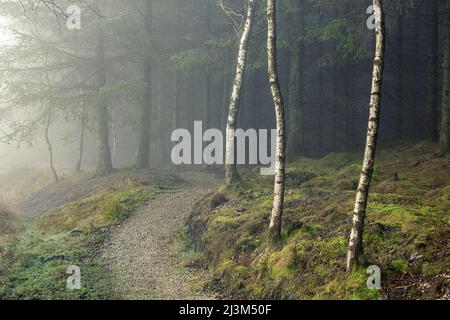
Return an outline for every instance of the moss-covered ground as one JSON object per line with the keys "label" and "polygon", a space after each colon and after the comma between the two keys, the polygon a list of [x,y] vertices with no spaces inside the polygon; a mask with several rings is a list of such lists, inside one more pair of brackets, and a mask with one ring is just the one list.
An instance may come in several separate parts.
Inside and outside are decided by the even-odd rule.
{"label": "moss-covered ground", "polygon": [[[99,188],[82,194],[75,200],[32,217],[18,219],[13,223],[17,227],[11,232],[0,234],[0,300],[11,299],[65,299],[109,299],[114,279],[112,279],[107,265],[101,258],[100,251],[103,242],[108,235],[111,227],[121,223],[137,208],[171,186],[174,180],[171,176],[164,177],[165,186],[161,183],[160,174],[156,180],[146,172],[144,180],[121,179],[126,176],[127,172],[119,172],[104,181],[105,188]],[[68,276],[65,271],[73,264],[81,268],[81,290],[69,290],[66,285]],[[113,189],[108,181],[115,181]],[[136,176],[135,172],[130,175]],[[70,183],[65,181],[65,185]]]}
{"label": "moss-covered ground", "polygon": [[267,229],[272,203],[272,178],[260,177],[257,168],[246,173],[239,184],[221,190],[203,200],[192,214],[187,231],[198,252],[193,254],[193,245],[187,246],[191,257],[205,257],[214,273],[214,279],[209,285],[222,291],[226,297],[264,299],[436,299],[449,297],[450,253],[450,157],[439,157],[434,154],[436,146],[427,142],[417,142],[395,147],[381,149],[378,155],[368,209],[364,239],[365,253],[370,264],[378,265],[382,271],[382,290],[369,290],[366,283],[368,276],[364,267],[349,274],[344,269],[345,256],[355,193],[362,163],[361,154],[331,154],[321,159],[311,159],[301,158],[289,163],[285,208],[283,220],[283,242],[277,250],[269,249],[267,245]]}

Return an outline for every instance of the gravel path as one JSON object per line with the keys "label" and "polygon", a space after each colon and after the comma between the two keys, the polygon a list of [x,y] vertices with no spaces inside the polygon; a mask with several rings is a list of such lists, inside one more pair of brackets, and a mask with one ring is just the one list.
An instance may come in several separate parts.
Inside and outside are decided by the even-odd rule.
{"label": "gravel path", "polygon": [[197,292],[192,288],[199,271],[180,267],[169,253],[169,236],[183,224],[188,216],[194,204],[207,194],[213,191],[220,183],[214,176],[193,172],[180,175],[188,183],[179,189],[158,195],[156,199],[152,201],[133,215],[123,224],[114,230],[110,239],[103,249],[103,256],[108,262],[117,282],[113,290],[113,296],[118,299],[149,300],[183,300],[212,299],[216,298],[210,293]]}

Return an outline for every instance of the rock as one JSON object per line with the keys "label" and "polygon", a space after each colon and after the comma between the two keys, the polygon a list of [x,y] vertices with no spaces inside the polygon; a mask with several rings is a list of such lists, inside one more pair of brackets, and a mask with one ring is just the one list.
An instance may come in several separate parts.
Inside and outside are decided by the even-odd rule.
{"label": "rock", "polygon": [[409,262],[411,263],[416,262],[421,262],[423,261],[423,257],[422,255],[418,253],[416,253],[412,254],[409,258]]}

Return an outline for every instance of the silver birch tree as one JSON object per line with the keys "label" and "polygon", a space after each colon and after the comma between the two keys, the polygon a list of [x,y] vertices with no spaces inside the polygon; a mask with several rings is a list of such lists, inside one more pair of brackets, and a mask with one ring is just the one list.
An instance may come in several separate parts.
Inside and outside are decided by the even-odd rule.
{"label": "silver birch tree", "polygon": [[274,195],[273,206],[269,230],[269,236],[272,244],[279,242],[281,235],[282,213],[283,213],[285,186],[285,170],[286,148],[286,136],[284,104],[279,81],[277,66],[277,52],[276,41],[277,37],[276,20],[276,0],[267,0],[267,7],[268,33],[267,45],[268,63],[268,71],[270,86],[275,108],[277,133],[276,156],[275,172]]}
{"label": "silver birch tree", "polygon": [[373,0],[373,4],[375,8],[376,22],[376,40],[375,57],[373,67],[371,95],[369,111],[369,115],[367,139],[362,170],[357,192],[347,255],[346,265],[347,271],[351,271],[354,266],[364,263],[365,260],[363,246],[363,237],[364,225],[370,185],[372,179],[374,167],[379,127],[384,67],[385,53],[385,19],[382,0]]}
{"label": "silver birch tree", "polygon": [[240,40],[238,56],[236,66],[236,72],[233,84],[232,92],[229,104],[228,113],[228,117],[226,129],[226,145],[225,168],[226,175],[225,180],[226,184],[229,185],[233,183],[239,177],[237,171],[234,146],[235,146],[234,139],[234,133],[237,127],[237,123],[239,110],[239,104],[246,66],[249,41],[253,26],[255,13],[255,0],[247,0],[247,10],[245,23]]}

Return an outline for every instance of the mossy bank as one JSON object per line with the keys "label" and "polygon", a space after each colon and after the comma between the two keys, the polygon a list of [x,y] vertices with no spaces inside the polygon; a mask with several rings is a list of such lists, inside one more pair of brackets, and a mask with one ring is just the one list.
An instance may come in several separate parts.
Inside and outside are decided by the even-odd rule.
{"label": "mossy bank", "polygon": [[350,274],[345,272],[345,256],[356,187],[359,176],[361,159],[359,154],[331,154],[319,160],[302,158],[289,164],[287,170],[288,182],[283,223],[283,240],[278,251],[267,248],[267,230],[272,203],[272,179],[259,176],[256,169],[244,175],[241,183],[229,188],[224,188],[202,200],[191,215],[187,231],[194,242],[197,250],[208,262],[215,276],[209,285],[223,292],[224,296],[236,298],[271,299],[443,299],[449,297],[450,252],[449,244],[450,232],[450,158],[434,156],[435,145],[427,142],[421,142],[380,150],[370,197],[364,241],[366,254],[370,263],[380,266],[382,273],[382,290],[368,290],[366,269],[362,268]]}
{"label": "mossy bank", "polygon": [[[75,179],[77,184],[71,179],[61,182],[66,186],[81,190],[84,185],[93,185],[93,180],[100,187],[78,194],[77,198],[55,208],[50,208],[29,218],[16,218],[14,232],[0,234],[0,300],[11,299],[58,299],[79,299],[86,300],[111,298],[111,288],[117,280],[112,278],[107,262],[101,258],[101,246],[110,233],[111,228],[120,224],[139,207],[155,197],[159,193],[164,192],[175,183],[175,179],[169,175],[163,177],[164,185],[160,182],[161,174],[156,175],[148,172],[118,172],[110,177],[98,179]],[[81,268],[81,290],[71,290],[67,288],[67,280],[70,275],[65,273],[72,264]],[[34,196],[34,202],[38,197],[41,204],[48,196],[48,189],[43,196]],[[50,188],[54,197],[59,186],[53,184]]]}

